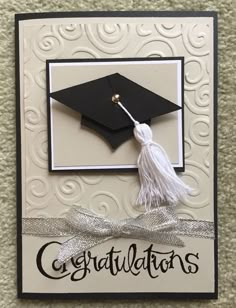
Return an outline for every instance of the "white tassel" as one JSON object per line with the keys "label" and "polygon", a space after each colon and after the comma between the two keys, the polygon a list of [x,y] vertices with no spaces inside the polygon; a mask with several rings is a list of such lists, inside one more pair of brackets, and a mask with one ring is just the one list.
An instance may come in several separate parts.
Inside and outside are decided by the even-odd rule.
{"label": "white tassel", "polygon": [[152,132],[150,128],[147,124],[139,124],[135,123],[134,133],[135,137],[142,147],[137,163],[140,179],[141,188],[136,203],[139,205],[145,205],[146,210],[150,210],[152,206],[156,207],[159,206],[163,201],[174,205],[190,191],[189,187],[177,176],[165,151],[160,145],[152,141]]}
{"label": "white tassel", "polygon": [[192,190],[177,176],[165,151],[160,145],[152,141],[152,132],[150,127],[146,124],[141,124],[135,120],[119,100],[118,105],[120,106],[133,122],[135,126],[134,131],[134,135],[138,142],[141,144],[142,148],[137,162],[140,179],[141,188],[136,203],[139,205],[144,205],[148,212],[153,207],[158,207],[162,202],[166,202],[170,204],[175,204]]}

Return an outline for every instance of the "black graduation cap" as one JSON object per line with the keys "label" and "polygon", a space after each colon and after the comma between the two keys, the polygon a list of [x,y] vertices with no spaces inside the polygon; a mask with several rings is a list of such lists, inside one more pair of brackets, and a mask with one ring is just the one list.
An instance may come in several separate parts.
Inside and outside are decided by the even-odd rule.
{"label": "black graduation cap", "polygon": [[158,95],[138,84],[123,76],[117,73],[94,80],[51,93],[50,97],[80,113],[82,115],[81,120],[81,124],[94,130],[102,136],[114,149],[133,136],[133,123],[120,107],[112,102],[112,98],[116,94],[118,94],[122,103],[135,119],[141,123],[145,123],[149,124],[152,118],[166,114],[181,109],[181,107]]}

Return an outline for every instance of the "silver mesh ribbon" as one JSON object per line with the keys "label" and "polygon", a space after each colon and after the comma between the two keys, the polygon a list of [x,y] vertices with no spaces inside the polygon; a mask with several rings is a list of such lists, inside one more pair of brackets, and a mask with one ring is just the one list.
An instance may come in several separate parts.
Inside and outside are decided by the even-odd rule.
{"label": "silver mesh ribbon", "polygon": [[73,237],[63,243],[59,251],[58,258],[58,263],[64,263],[73,257],[92,247],[107,241],[113,238],[129,238],[143,240],[159,244],[179,246],[177,247],[184,247],[184,242],[178,236],[186,236],[202,238],[214,239],[214,226],[213,222],[198,220],[182,219],[178,219],[174,211],[173,207],[160,207],[142,214],[135,218],[131,218],[123,220],[110,220],[96,215],[92,212],[81,207],[74,206],[68,212],[66,218],[23,218],[22,225],[22,233],[28,235],[47,237],[66,237],[71,236]]}

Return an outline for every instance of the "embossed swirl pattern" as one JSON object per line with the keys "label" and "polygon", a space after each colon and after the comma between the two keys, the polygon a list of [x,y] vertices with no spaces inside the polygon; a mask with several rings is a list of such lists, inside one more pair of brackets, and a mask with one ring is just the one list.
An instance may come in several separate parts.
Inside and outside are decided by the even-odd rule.
{"label": "embossed swirl pattern", "polygon": [[[166,23],[144,24],[79,24],[41,25],[33,26],[33,36],[32,29],[24,31],[24,87],[25,107],[24,124],[26,131],[25,135],[27,148],[26,171],[27,184],[26,189],[26,200],[28,204],[29,213],[33,209],[35,215],[49,216],[51,212],[55,216],[63,216],[68,207],[73,204],[84,204],[98,214],[105,216],[118,216],[125,212],[128,216],[136,216],[141,210],[133,206],[139,187],[137,175],[120,174],[112,180],[115,184],[111,186],[111,177],[98,174],[64,174],[48,175],[47,158],[47,135],[45,81],[45,59],[66,58],[101,58],[122,57],[185,56],[185,112],[187,120],[185,124],[185,153],[187,161],[186,171],[181,177],[193,187],[193,191],[178,209],[179,216],[196,218],[200,209],[209,205],[209,176],[211,165],[209,153],[210,127],[209,108],[211,101],[211,82],[209,58],[210,52],[210,30],[209,25],[188,23],[184,24],[180,22],[175,24]],[[119,188],[119,193],[113,189],[115,185]],[[197,149],[198,157],[194,154]],[[52,201],[54,206],[51,211]],[[33,67],[37,67],[36,73]]]}

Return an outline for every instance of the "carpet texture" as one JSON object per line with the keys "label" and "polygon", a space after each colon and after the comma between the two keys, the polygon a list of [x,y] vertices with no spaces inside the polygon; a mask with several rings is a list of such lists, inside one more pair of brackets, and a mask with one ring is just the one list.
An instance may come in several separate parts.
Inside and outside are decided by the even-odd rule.
{"label": "carpet texture", "polygon": [[[119,308],[132,307],[138,308],[145,307],[175,307],[179,308],[190,307],[228,307],[236,307],[235,240],[236,220],[235,212],[236,198],[235,194],[236,146],[236,108],[234,99],[235,85],[235,59],[236,39],[234,34],[235,30],[233,11],[236,0],[152,0],[87,0],[83,1],[71,0],[64,1],[56,0],[0,0],[0,99],[0,208],[1,212],[0,221],[0,308],[23,307],[94,307],[98,308],[105,307]],[[89,10],[197,10],[218,11],[219,15],[219,82],[218,163],[218,188],[219,234],[219,299],[210,301],[110,301],[100,302],[78,301],[44,301],[16,300],[16,184],[16,175],[15,120],[14,63],[14,14],[24,12],[63,11],[87,11]]]}

